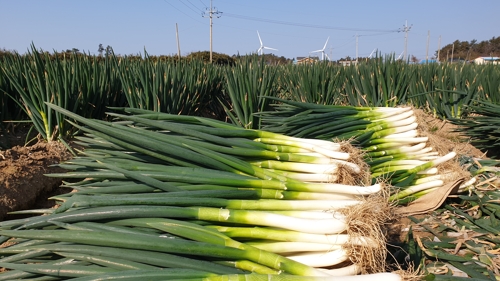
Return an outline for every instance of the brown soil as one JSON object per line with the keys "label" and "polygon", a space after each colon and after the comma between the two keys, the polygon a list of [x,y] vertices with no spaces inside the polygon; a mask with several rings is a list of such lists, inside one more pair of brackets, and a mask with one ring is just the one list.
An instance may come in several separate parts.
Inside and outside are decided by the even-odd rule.
{"label": "brown soil", "polygon": [[20,130],[3,137],[9,138],[10,144],[18,144],[11,148],[11,149],[0,151],[0,221],[4,219],[9,219],[8,212],[19,210],[38,208],[49,208],[54,204],[46,198],[57,193],[69,192],[70,191],[60,188],[62,179],[47,177],[46,174],[64,172],[61,168],[52,166],[70,158],[71,156],[66,147],[59,142],[47,142],[38,140],[35,144],[27,146],[21,145],[27,134],[25,130]]}
{"label": "brown soil", "polygon": [[455,132],[456,126],[444,120],[438,119],[430,115],[419,109],[414,109],[415,115],[417,119],[419,135],[429,137],[428,145],[434,148],[434,150],[439,152],[439,155],[444,155],[454,150],[459,155],[465,155],[480,158],[485,158],[485,153],[476,148],[469,143],[468,143],[466,138]]}

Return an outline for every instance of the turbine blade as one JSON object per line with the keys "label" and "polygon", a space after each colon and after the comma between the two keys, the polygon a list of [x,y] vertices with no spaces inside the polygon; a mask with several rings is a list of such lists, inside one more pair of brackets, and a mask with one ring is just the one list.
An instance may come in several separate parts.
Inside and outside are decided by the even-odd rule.
{"label": "turbine blade", "polygon": [[257,30],[258,37],[260,42],[261,48],[263,45],[259,32]]}
{"label": "turbine blade", "polygon": [[324,51],[326,48],[329,38],[330,37],[328,37],[322,50]]}

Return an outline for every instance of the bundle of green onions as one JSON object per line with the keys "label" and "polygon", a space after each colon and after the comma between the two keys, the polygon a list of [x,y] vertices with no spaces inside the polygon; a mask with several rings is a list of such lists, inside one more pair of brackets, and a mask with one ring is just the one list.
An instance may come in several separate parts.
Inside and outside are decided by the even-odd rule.
{"label": "bundle of green onions", "polygon": [[394,186],[390,200],[402,204],[406,204],[425,194],[434,190],[453,178],[455,174],[439,173],[437,166],[452,159],[457,155],[454,151],[440,157],[437,152],[427,145],[428,137],[418,137],[416,117],[411,107],[390,108],[384,107],[362,107],[316,104],[290,101],[272,97],[266,97],[276,101],[275,110],[258,114],[264,130],[290,136],[341,141],[347,140],[356,145],[365,152],[365,161],[369,165],[373,182],[385,181]]}
{"label": "bundle of green onions", "polygon": [[[115,109],[129,114],[109,114],[117,119],[113,122],[86,119],[49,103],[51,108],[77,121],[74,126],[87,133],[78,140],[86,148],[78,157],[59,165],[71,171],[50,176],[74,180],[64,184],[76,191],[54,197],[59,204],[58,208],[15,212],[45,214],[23,219],[0,222],[0,235],[5,243],[1,249],[0,266],[11,270],[0,274],[0,280],[60,280],[137,280],[138,276],[152,280],[253,280],[281,278],[303,280],[333,280],[334,277],[384,271],[385,241],[381,226],[391,214],[387,199],[375,196],[382,190],[381,184],[370,184],[359,180],[358,185],[342,182],[345,178],[363,178],[364,168],[354,163],[350,154],[342,151],[341,145],[326,141],[291,137],[263,131],[243,129],[205,118],[173,115],[126,108]],[[363,274],[383,280],[402,280],[399,275],[393,273]],[[339,176],[351,172],[353,177]]]}

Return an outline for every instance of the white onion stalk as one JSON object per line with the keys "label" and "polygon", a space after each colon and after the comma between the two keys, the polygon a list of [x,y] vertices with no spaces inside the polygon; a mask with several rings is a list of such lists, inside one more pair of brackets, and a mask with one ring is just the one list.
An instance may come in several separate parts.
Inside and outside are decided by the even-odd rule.
{"label": "white onion stalk", "polygon": [[[255,161],[250,163],[258,167],[278,170],[298,172],[305,173],[335,173],[338,171],[339,165],[335,163],[329,164],[300,163],[296,162],[285,162],[273,160],[267,160],[263,161]],[[338,162],[344,164],[349,163],[353,165],[353,170],[360,171],[359,166],[349,162],[344,161],[342,162]]]}
{"label": "white onion stalk", "polygon": [[[403,116],[392,116],[390,120],[384,119],[386,120],[382,120],[379,122],[383,122],[387,124],[392,128],[406,126],[414,124],[416,120],[416,117],[414,116],[405,117]],[[375,125],[377,122],[376,120]],[[370,127],[370,126],[371,125],[367,126]]]}
{"label": "white onion stalk", "polygon": [[426,183],[437,180],[444,180],[445,178],[445,176],[441,174],[437,174],[437,175],[424,176],[420,178],[413,180],[413,184],[416,185],[417,185],[421,184]]}
{"label": "white onion stalk", "polygon": [[299,180],[305,182],[315,182],[322,183],[335,182],[338,180],[338,176],[334,174],[316,173],[300,173],[284,171],[280,170],[268,169],[272,172],[295,180]]}
{"label": "white onion stalk", "polygon": [[420,150],[408,151],[406,154],[409,156],[414,155],[418,156],[419,155],[423,155],[428,153],[434,149],[431,147],[426,147]]}
{"label": "white onion stalk", "polygon": [[341,200],[348,199],[346,200],[360,199],[359,195],[350,194],[342,193],[332,193],[308,192],[292,191],[288,191],[273,189],[266,189],[244,188],[239,188],[242,190],[256,190],[259,194],[260,198],[265,199],[275,199],[298,200]]}
{"label": "white onion stalk", "polygon": [[305,219],[275,214],[269,212],[220,209],[217,211],[210,208],[199,208],[198,218],[202,220],[239,223],[244,224],[265,226],[274,227],[301,232],[315,234],[331,234],[340,233],[346,230],[347,226],[345,221],[333,218],[329,219]]}
{"label": "white onion stalk", "polygon": [[391,201],[395,201],[421,191],[441,186],[445,183],[441,180],[435,180],[433,181],[427,182],[420,184],[414,185],[407,187],[404,189],[393,195],[388,199]]}
{"label": "white onion stalk", "polygon": [[252,242],[245,242],[247,244],[263,250],[279,254],[293,253],[295,252],[318,251],[332,251],[343,248],[339,245],[323,244],[319,243],[301,242]]}
{"label": "white onion stalk", "polygon": [[215,226],[206,226],[206,227],[213,228],[225,234],[230,237],[234,238],[238,237],[241,238],[262,239],[278,241],[295,242],[305,242],[335,245],[352,245],[366,247],[377,247],[377,243],[368,237],[359,236],[353,237],[346,234],[328,234],[324,235],[304,232],[270,228],[254,227],[237,227]]}
{"label": "white onion stalk", "polygon": [[363,203],[363,201],[357,200],[279,200],[271,199],[249,200],[241,200],[233,199],[227,201],[225,208],[244,211],[245,210],[264,210],[268,211],[273,210],[293,210],[297,211],[318,210],[332,210],[339,209]]}
{"label": "white onion stalk", "polygon": [[373,194],[379,192],[382,188],[380,184],[376,184],[369,186],[359,186],[349,185],[330,183],[304,183],[301,187],[300,191],[319,192],[330,193],[341,193],[357,195],[366,195]]}
{"label": "white onion stalk", "polygon": [[417,174],[422,175],[434,175],[438,173],[438,169],[434,167],[435,168],[432,168],[418,172]]}
{"label": "white onion stalk", "polygon": [[408,111],[410,111],[413,109],[410,107],[375,107],[370,109],[371,113],[372,112],[378,113],[378,116],[382,119],[388,118],[388,117],[401,114]]}
{"label": "white onion stalk", "polygon": [[418,125],[417,123],[413,123],[413,124],[402,126],[390,128],[384,130],[378,131],[373,134],[372,138],[379,138],[385,136],[394,134],[398,134],[410,131],[415,129],[419,126]]}
{"label": "white onion stalk", "polygon": [[307,265],[313,267],[326,267],[336,265],[341,263],[349,259],[349,255],[348,255],[346,250],[341,248],[336,250],[326,251],[313,251],[300,253],[296,254],[284,255],[286,257],[290,259]]}
{"label": "white onion stalk", "polygon": [[317,158],[321,157],[325,157],[325,156],[319,153],[315,152],[298,152],[294,154],[297,154],[295,155],[308,156],[317,157]]}
{"label": "white onion stalk", "polygon": [[378,122],[380,121],[390,123],[401,120],[409,118],[413,116],[414,118],[414,114],[413,110],[409,110],[396,115],[390,116],[380,119],[375,119],[371,121],[374,122]]}
{"label": "white onion stalk", "polygon": [[460,177],[460,174],[456,172],[448,172],[448,173],[433,175],[429,176],[425,176],[421,178],[419,178],[413,181],[414,184],[420,184],[428,182],[435,180],[442,180],[446,182]]}
{"label": "white onion stalk", "polygon": [[[393,148],[398,147],[402,147],[400,146],[411,144],[425,143],[429,140],[428,139],[427,137],[414,137],[410,138],[396,138],[388,140],[382,139],[375,139],[375,141],[371,142],[368,143],[373,145],[364,148],[364,150],[369,151],[373,151]],[[376,141],[379,140],[381,141]]]}
{"label": "white onion stalk", "polygon": [[341,220],[346,220],[346,216],[338,212],[332,212],[329,210],[323,210],[319,209],[317,210],[299,211],[295,210],[283,211],[268,211],[277,214],[285,215],[299,218],[318,219],[329,219],[333,217],[334,218]]}
{"label": "white onion stalk", "polygon": [[460,185],[458,190],[459,192],[463,192],[471,188],[476,181],[477,181],[476,177],[474,177],[469,180],[465,182]]}
{"label": "white onion stalk", "polygon": [[288,137],[286,140],[279,137],[275,139],[265,138],[259,138],[254,140],[262,143],[271,144],[285,145],[302,148],[312,152],[316,152],[328,157],[345,160],[349,159],[349,153],[340,152],[340,144],[328,141],[322,140],[302,139],[298,138]]}
{"label": "white onion stalk", "polygon": [[417,159],[427,161],[431,161],[436,159],[439,158],[438,154],[437,152],[433,152],[431,153],[427,153],[419,156]]}
{"label": "white onion stalk", "polygon": [[418,136],[418,131],[414,129],[404,132],[391,134],[386,136],[382,137],[382,139],[398,139],[409,138],[413,138]]}
{"label": "white onion stalk", "polygon": [[395,149],[386,150],[378,151],[368,152],[368,155],[374,157],[378,157],[387,155],[400,154],[406,154],[417,151],[420,151],[425,148],[426,144],[424,143],[420,143],[412,146],[403,146],[399,148]]}
{"label": "white onion stalk", "polygon": [[[362,272],[361,271],[361,267],[360,266],[356,264],[351,265],[339,268],[331,269],[327,269],[323,271],[332,276],[339,277],[337,276],[342,276],[342,280],[350,280],[347,278],[351,277],[352,278],[356,276],[367,276],[365,275],[357,275]],[[370,281],[373,279],[365,279]],[[353,279],[356,280],[358,279]]]}
{"label": "white onion stalk", "polygon": [[340,276],[342,281],[403,281],[402,277],[396,273],[388,272],[368,274],[361,275],[357,275],[361,270],[354,265],[338,269],[322,270],[331,276],[305,276],[289,275],[285,276],[277,274],[271,275],[260,274],[232,275],[218,275],[201,278],[190,278],[191,281],[260,281],[264,280],[271,281],[338,281]]}

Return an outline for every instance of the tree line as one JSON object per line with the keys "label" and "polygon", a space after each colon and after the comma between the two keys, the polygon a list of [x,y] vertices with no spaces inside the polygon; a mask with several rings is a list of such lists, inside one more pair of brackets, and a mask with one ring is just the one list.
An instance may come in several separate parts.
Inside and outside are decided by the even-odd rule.
{"label": "tree line", "polygon": [[[447,45],[440,49],[439,54],[439,60],[442,61],[458,60],[469,61],[474,59],[478,57],[496,57],[500,56],[500,37],[492,37],[491,39],[479,42],[477,40],[465,41],[456,40],[452,43]],[[438,55],[438,51],[436,51],[435,56],[437,59]]]}
{"label": "tree line", "polygon": [[[500,37],[492,37],[491,39],[478,42],[477,40],[465,41],[456,40],[436,51],[433,57],[441,61],[470,61],[478,57],[500,57]],[[257,54],[242,55],[238,54],[232,56],[220,53],[213,52],[213,61],[215,64],[228,65],[232,65],[239,60],[249,56],[253,56]],[[275,65],[292,63],[293,59],[286,58],[283,56],[277,56],[273,54],[264,54],[264,60],[269,64]],[[191,53],[186,56],[181,57],[181,59],[200,59],[209,62],[209,51],[199,51]],[[113,49],[109,45],[105,47],[100,43],[97,50],[99,54],[96,58],[101,58],[113,53]],[[84,56],[77,48],[73,48],[49,55],[62,57],[71,53],[76,53]],[[151,56],[143,54],[154,60],[178,60],[177,55],[169,55]],[[16,53],[16,52],[0,49],[0,60],[4,55]],[[142,55],[127,55],[128,58],[133,58],[142,59]],[[419,62],[418,58],[412,56],[410,60],[413,62]],[[356,60],[348,56],[339,60]],[[357,58],[361,61],[369,60],[369,58]],[[49,53],[42,50],[40,51],[44,53]]]}

